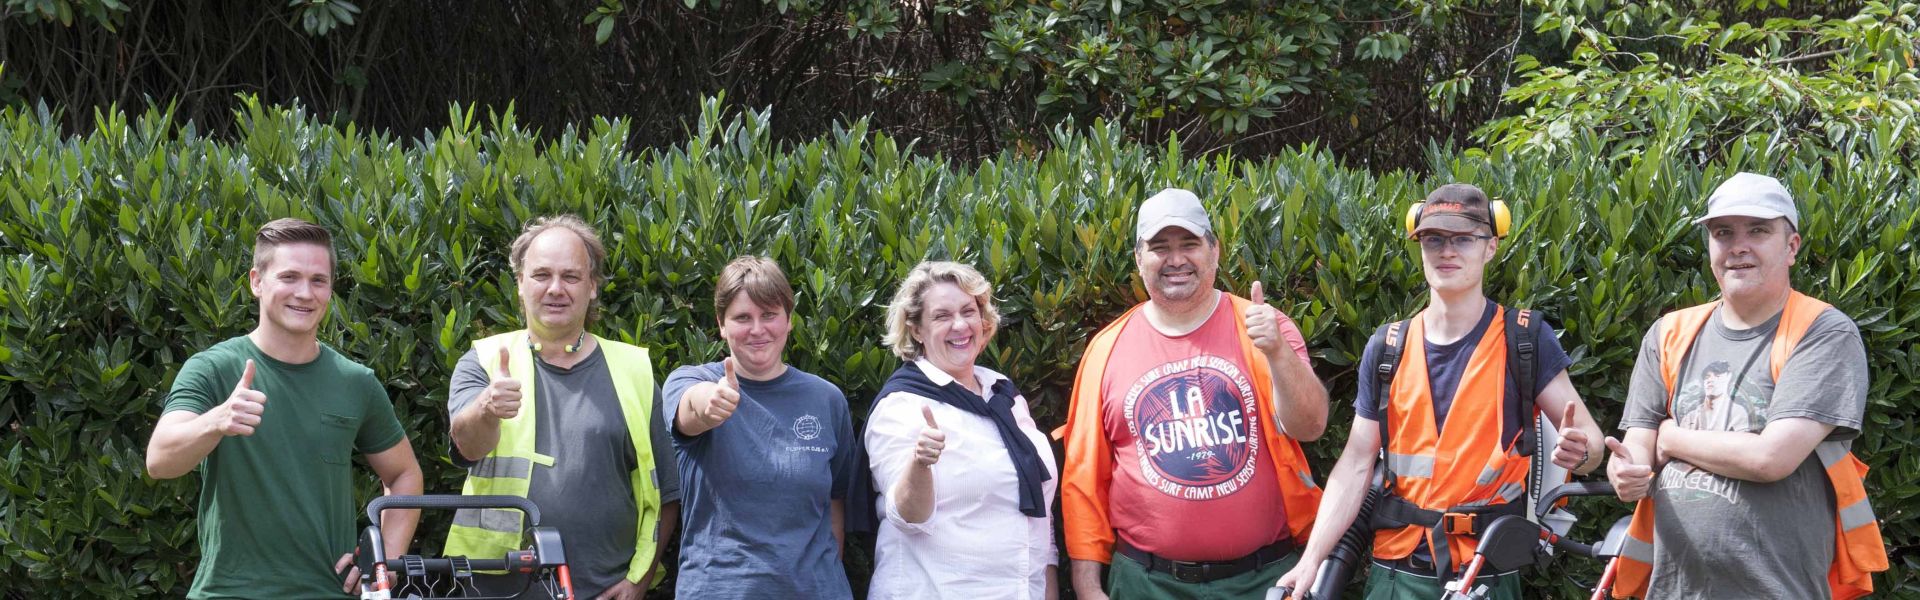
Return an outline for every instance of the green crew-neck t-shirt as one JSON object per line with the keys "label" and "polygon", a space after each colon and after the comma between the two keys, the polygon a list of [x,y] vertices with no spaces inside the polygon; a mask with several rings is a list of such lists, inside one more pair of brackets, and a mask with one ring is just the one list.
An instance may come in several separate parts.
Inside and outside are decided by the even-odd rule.
{"label": "green crew-neck t-shirt", "polygon": [[356,542],[359,508],[354,504],[352,455],[383,452],[406,438],[385,390],[372,371],[322,344],[317,359],[303,364],[284,363],[267,356],[246,336],[231,338],[191,357],[181,368],[163,410],[201,414],[225,402],[238,383],[248,359],[255,361],[253,387],[267,397],[261,422],[252,436],[224,437],[199,466],[202,482],[198,504],[200,559],[188,598],[342,598],[342,578],[332,569],[341,555],[351,551]]}

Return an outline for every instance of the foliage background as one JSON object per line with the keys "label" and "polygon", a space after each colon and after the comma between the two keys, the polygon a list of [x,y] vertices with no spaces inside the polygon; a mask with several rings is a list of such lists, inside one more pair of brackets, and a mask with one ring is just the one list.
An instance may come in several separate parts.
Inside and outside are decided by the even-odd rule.
{"label": "foliage background", "polygon": [[[1854,447],[1873,467],[1869,487],[1895,558],[1881,589],[1914,594],[1920,464],[1911,452],[1920,364],[1911,352],[1920,301],[1920,263],[1912,244],[1920,180],[1892,148],[1912,142],[1909,122],[1887,122],[1817,141],[1735,140],[1709,164],[1671,160],[1688,135],[1662,135],[1641,152],[1609,160],[1597,134],[1577,139],[1580,151],[1552,160],[1431,147],[1427,173],[1351,169],[1315,147],[1258,160],[1182,155],[1178,142],[1142,147],[1104,124],[1083,135],[1061,131],[1033,158],[1006,152],[968,167],[925,156],[860,120],[802,144],[774,143],[766,111],[726,116],[713,100],[684,146],[631,153],[627,122],[603,119],[542,142],[510,115],[452,110],[448,125],[409,140],[329,125],[310,113],[243,99],[232,139],[211,138],[163,111],[98,111],[91,134],[61,134],[59,114],[0,110],[0,422],[7,432],[0,446],[0,565],[14,597],[156,597],[181,595],[193,569],[195,476],[159,482],[143,477],[143,446],[179,364],[192,353],[250,328],[255,310],[244,288],[251,231],[270,218],[296,214],[332,228],[340,251],[337,288],[322,339],[377,370],[427,466],[429,490],[455,491],[460,473],[445,462],[445,381],[470,339],[520,325],[503,248],[530,217],[576,211],[600,226],[612,256],[599,333],[653,347],[660,371],[720,355],[708,298],[716,271],[737,253],[768,253],[788,268],[800,297],[788,360],[839,384],[856,400],[873,394],[895,362],[879,344],[882,303],[905,272],[925,257],[975,263],[993,280],[1007,320],[983,361],[1008,373],[1026,389],[1043,428],[1059,424],[1074,364],[1087,335],[1143,296],[1129,256],[1132,207],[1163,185],[1189,186],[1207,199],[1226,247],[1220,284],[1239,291],[1258,278],[1303,331],[1334,397],[1333,423],[1350,420],[1356,358],[1375,325],[1411,313],[1425,298],[1412,246],[1395,229],[1406,204],[1442,181],[1472,181],[1514,204],[1517,223],[1488,285],[1500,299],[1545,310],[1576,361],[1571,374],[1603,423],[1616,423],[1639,334],[1662,312],[1708,299],[1714,289],[1691,216],[1716,182],[1740,168],[1778,174],[1801,202],[1807,242],[1795,283],[1856,317],[1873,360],[1868,429]],[[1323,473],[1345,438],[1339,425],[1309,449]],[[1625,507],[1595,500],[1584,531],[1593,536]],[[436,551],[446,522],[440,515],[423,527],[423,549]],[[1556,571],[1534,584],[1572,595]],[[1594,565],[1569,561],[1567,573],[1590,580]],[[866,558],[855,556],[852,573],[863,582]]]}
{"label": "foliage background", "polygon": [[[858,116],[926,151],[972,162],[1012,148],[1028,154],[1049,144],[1055,126],[1105,118],[1134,140],[1156,145],[1176,132],[1185,152],[1267,156],[1310,142],[1353,165],[1424,169],[1427,143],[1565,145],[1571,133],[1599,125],[1644,134],[1649,104],[1664,90],[1699,100],[1699,125],[1718,132],[1819,130],[1826,121],[1910,116],[1915,105],[1913,1],[1665,0],[1625,3],[1596,0],[1046,0],[690,0],[654,2],[537,0],[377,2],[342,0],[125,2],[121,0],[0,0],[0,104],[66,106],[61,123],[73,131],[89,128],[92,107],[168,105],[212,134],[233,133],[230,97],[240,91],[276,104],[302,103],[330,122],[410,136],[441,126],[449,103],[514,104],[522,123],[547,137],[600,116],[625,118],[633,150],[681,145],[699,99],[724,91],[741,105],[775,110],[774,138],[802,142]],[[1707,152],[1725,136],[1704,136]]]}

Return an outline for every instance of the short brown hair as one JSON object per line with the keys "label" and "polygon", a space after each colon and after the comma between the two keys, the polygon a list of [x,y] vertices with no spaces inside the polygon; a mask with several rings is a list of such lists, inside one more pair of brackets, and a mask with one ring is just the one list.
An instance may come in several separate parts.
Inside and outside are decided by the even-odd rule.
{"label": "short brown hair", "polygon": [[739,256],[724,267],[717,281],[714,296],[715,320],[724,320],[726,312],[734,300],[741,292],[745,292],[751,301],[763,307],[779,306],[791,314],[795,306],[794,293],[782,269],[771,259],[758,256]]}
{"label": "short brown hair", "polygon": [[324,228],[316,224],[297,218],[281,218],[269,222],[261,226],[255,237],[253,268],[257,270],[266,268],[272,257],[274,249],[282,245],[301,244],[313,244],[324,248],[328,251],[330,270],[336,266],[333,247],[330,233]]}
{"label": "short brown hair", "polygon": [[985,340],[992,340],[1001,319],[991,293],[991,284],[978,270],[966,264],[946,261],[926,261],[915,266],[894,296],[888,307],[886,324],[887,331],[882,341],[902,360],[916,360],[924,353],[920,342],[914,339],[912,333],[925,310],[924,295],[935,283],[951,283],[974,299],[980,310]]}
{"label": "short brown hair", "polygon": [[607,252],[596,231],[579,217],[569,214],[563,214],[538,218],[524,227],[521,234],[513,241],[510,250],[509,262],[516,278],[521,274],[525,255],[534,239],[550,229],[562,229],[572,232],[582,241],[588,252],[590,265],[590,275],[596,286],[605,282],[604,264],[607,256]]}

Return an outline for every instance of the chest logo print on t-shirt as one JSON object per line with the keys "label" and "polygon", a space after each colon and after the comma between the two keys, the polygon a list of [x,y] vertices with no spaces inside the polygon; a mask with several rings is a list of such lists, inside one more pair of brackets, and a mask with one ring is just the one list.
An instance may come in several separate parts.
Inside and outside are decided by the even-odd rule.
{"label": "chest logo print on t-shirt", "polygon": [[792,429],[795,435],[800,440],[805,441],[809,441],[819,438],[821,431],[821,427],[819,419],[812,415],[808,414],[796,418],[793,424]]}
{"label": "chest logo print on t-shirt", "polygon": [[1243,488],[1255,475],[1260,442],[1256,408],[1256,397],[1247,377],[1234,362],[1210,355],[1165,363],[1148,370],[1127,390],[1123,413],[1133,437],[1141,474],[1151,486],[1169,496],[1190,500],[1207,500],[1228,496]]}

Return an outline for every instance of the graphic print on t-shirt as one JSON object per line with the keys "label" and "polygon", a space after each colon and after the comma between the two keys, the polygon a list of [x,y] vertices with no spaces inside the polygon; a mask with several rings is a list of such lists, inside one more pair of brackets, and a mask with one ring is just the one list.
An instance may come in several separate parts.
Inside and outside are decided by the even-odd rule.
{"label": "graphic print on t-shirt", "polygon": [[[1736,365],[1724,360],[1711,360],[1694,372],[1676,395],[1672,406],[1679,426],[1695,430],[1743,432],[1758,432],[1766,417],[1766,409],[1771,390],[1752,379],[1767,376],[1764,372],[1756,374],[1752,367],[1752,359],[1736,371]],[[1737,505],[1742,503],[1740,480],[1720,476],[1676,459],[1661,471],[1658,484],[1675,502],[1690,502],[1716,497],[1727,503]],[[1755,352],[1765,351],[1769,346],[1761,345]]]}
{"label": "graphic print on t-shirt", "polygon": [[1205,500],[1229,496],[1243,488],[1255,476],[1260,442],[1254,393],[1248,376],[1231,360],[1204,355],[1165,363],[1147,370],[1127,389],[1123,409],[1140,464],[1140,472],[1149,484],[1164,495],[1187,500]]}

